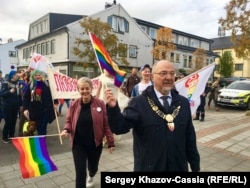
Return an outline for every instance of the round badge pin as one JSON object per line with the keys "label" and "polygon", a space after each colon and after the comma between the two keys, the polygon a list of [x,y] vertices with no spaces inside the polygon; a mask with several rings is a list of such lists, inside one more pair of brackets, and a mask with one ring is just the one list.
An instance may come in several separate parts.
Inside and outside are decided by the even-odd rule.
{"label": "round badge pin", "polygon": [[99,107],[97,107],[97,112],[101,112],[101,108]]}

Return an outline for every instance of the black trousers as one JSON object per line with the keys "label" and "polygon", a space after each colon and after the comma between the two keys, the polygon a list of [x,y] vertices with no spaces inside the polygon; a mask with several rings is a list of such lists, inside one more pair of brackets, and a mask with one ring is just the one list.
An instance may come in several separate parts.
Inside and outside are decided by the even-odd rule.
{"label": "black trousers", "polygon": [[6,139],[10,137],[14,137],[15,133],[15,129],[16,125],[17,117],[19,109],[19,106],[17,105],[3,105],[3,111],[5,115],[4,116],[5,122],[2,135],[3,138]]}
{"label": "black trousers", "polygon": [[200,104],[197,109],[196,112],[196,116],[199,117],[200,115],[204,117],[205,115],[205,110],[206,98],[202,96],[200,98]]}
{"label": "black trousers", "polygon": [[98,147],[90,146],[85,146],[74,144],[72,150],[74,163],[75,167],[76,175],[76,183],[75,188],[86,188],[86,183],[87,171],[86,169],[88,168],[89,175],[90,177],[94,177],[98,170],[99,162],[103,147],[103,146],[101,143]]}

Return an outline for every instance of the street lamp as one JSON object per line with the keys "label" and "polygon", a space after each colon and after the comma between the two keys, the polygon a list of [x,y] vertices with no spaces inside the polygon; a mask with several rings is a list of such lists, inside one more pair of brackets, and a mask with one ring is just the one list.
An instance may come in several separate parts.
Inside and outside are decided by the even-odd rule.
{"label": "street lamp", "polygon": [[[225,37],[225,29],[223,27],[219,26],[218,29],[218,35],[220,38]],[[222,46],[221,53],[221,58],[223,54],[223,46]],[[222,41],[221,44],[221,45],[223,45]],[[222,65],[220,65],[219,70],[221,66]],[[221,73],[220,76],[221,78]],[[221,39],[220,40],[221,42]]]}
{"label": "street lamp", "polygon": [[224,37],[225,35],[225,29],[223,29],[220,25],[218,28],[218,36],[220,37]]}

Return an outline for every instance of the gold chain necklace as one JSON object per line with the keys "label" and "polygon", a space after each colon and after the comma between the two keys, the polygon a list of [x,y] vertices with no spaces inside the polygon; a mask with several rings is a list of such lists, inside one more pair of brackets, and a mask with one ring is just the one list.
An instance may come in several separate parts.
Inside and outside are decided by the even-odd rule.
{"label": "gold chain necklace", "polygon": [[147,98],[149,103],[153,111],[155,111],[157,115],[161,117],[162,118],[167,121],[167,124],[170,131],[173,131],[175,127],[174,122],[173,122],[175,118],[178,114],[180,110],[181,107],[179,106],[175,109],[174,110],[172,114],[165,114],[161,111],[159,110],[158,106],[156,106],[153,100],[148,97]]}

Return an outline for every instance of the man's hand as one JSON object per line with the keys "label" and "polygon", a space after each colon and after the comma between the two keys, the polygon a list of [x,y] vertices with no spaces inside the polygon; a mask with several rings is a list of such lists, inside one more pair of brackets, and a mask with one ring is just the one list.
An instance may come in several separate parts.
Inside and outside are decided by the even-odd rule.
{"label": "man's hand", "polygon": [[117,100],[114,95],[111,89],[110,90],[109,88],[105,90],[105,94],[106,102],[107,103],[109,107],[115,107],[117,102]]}

